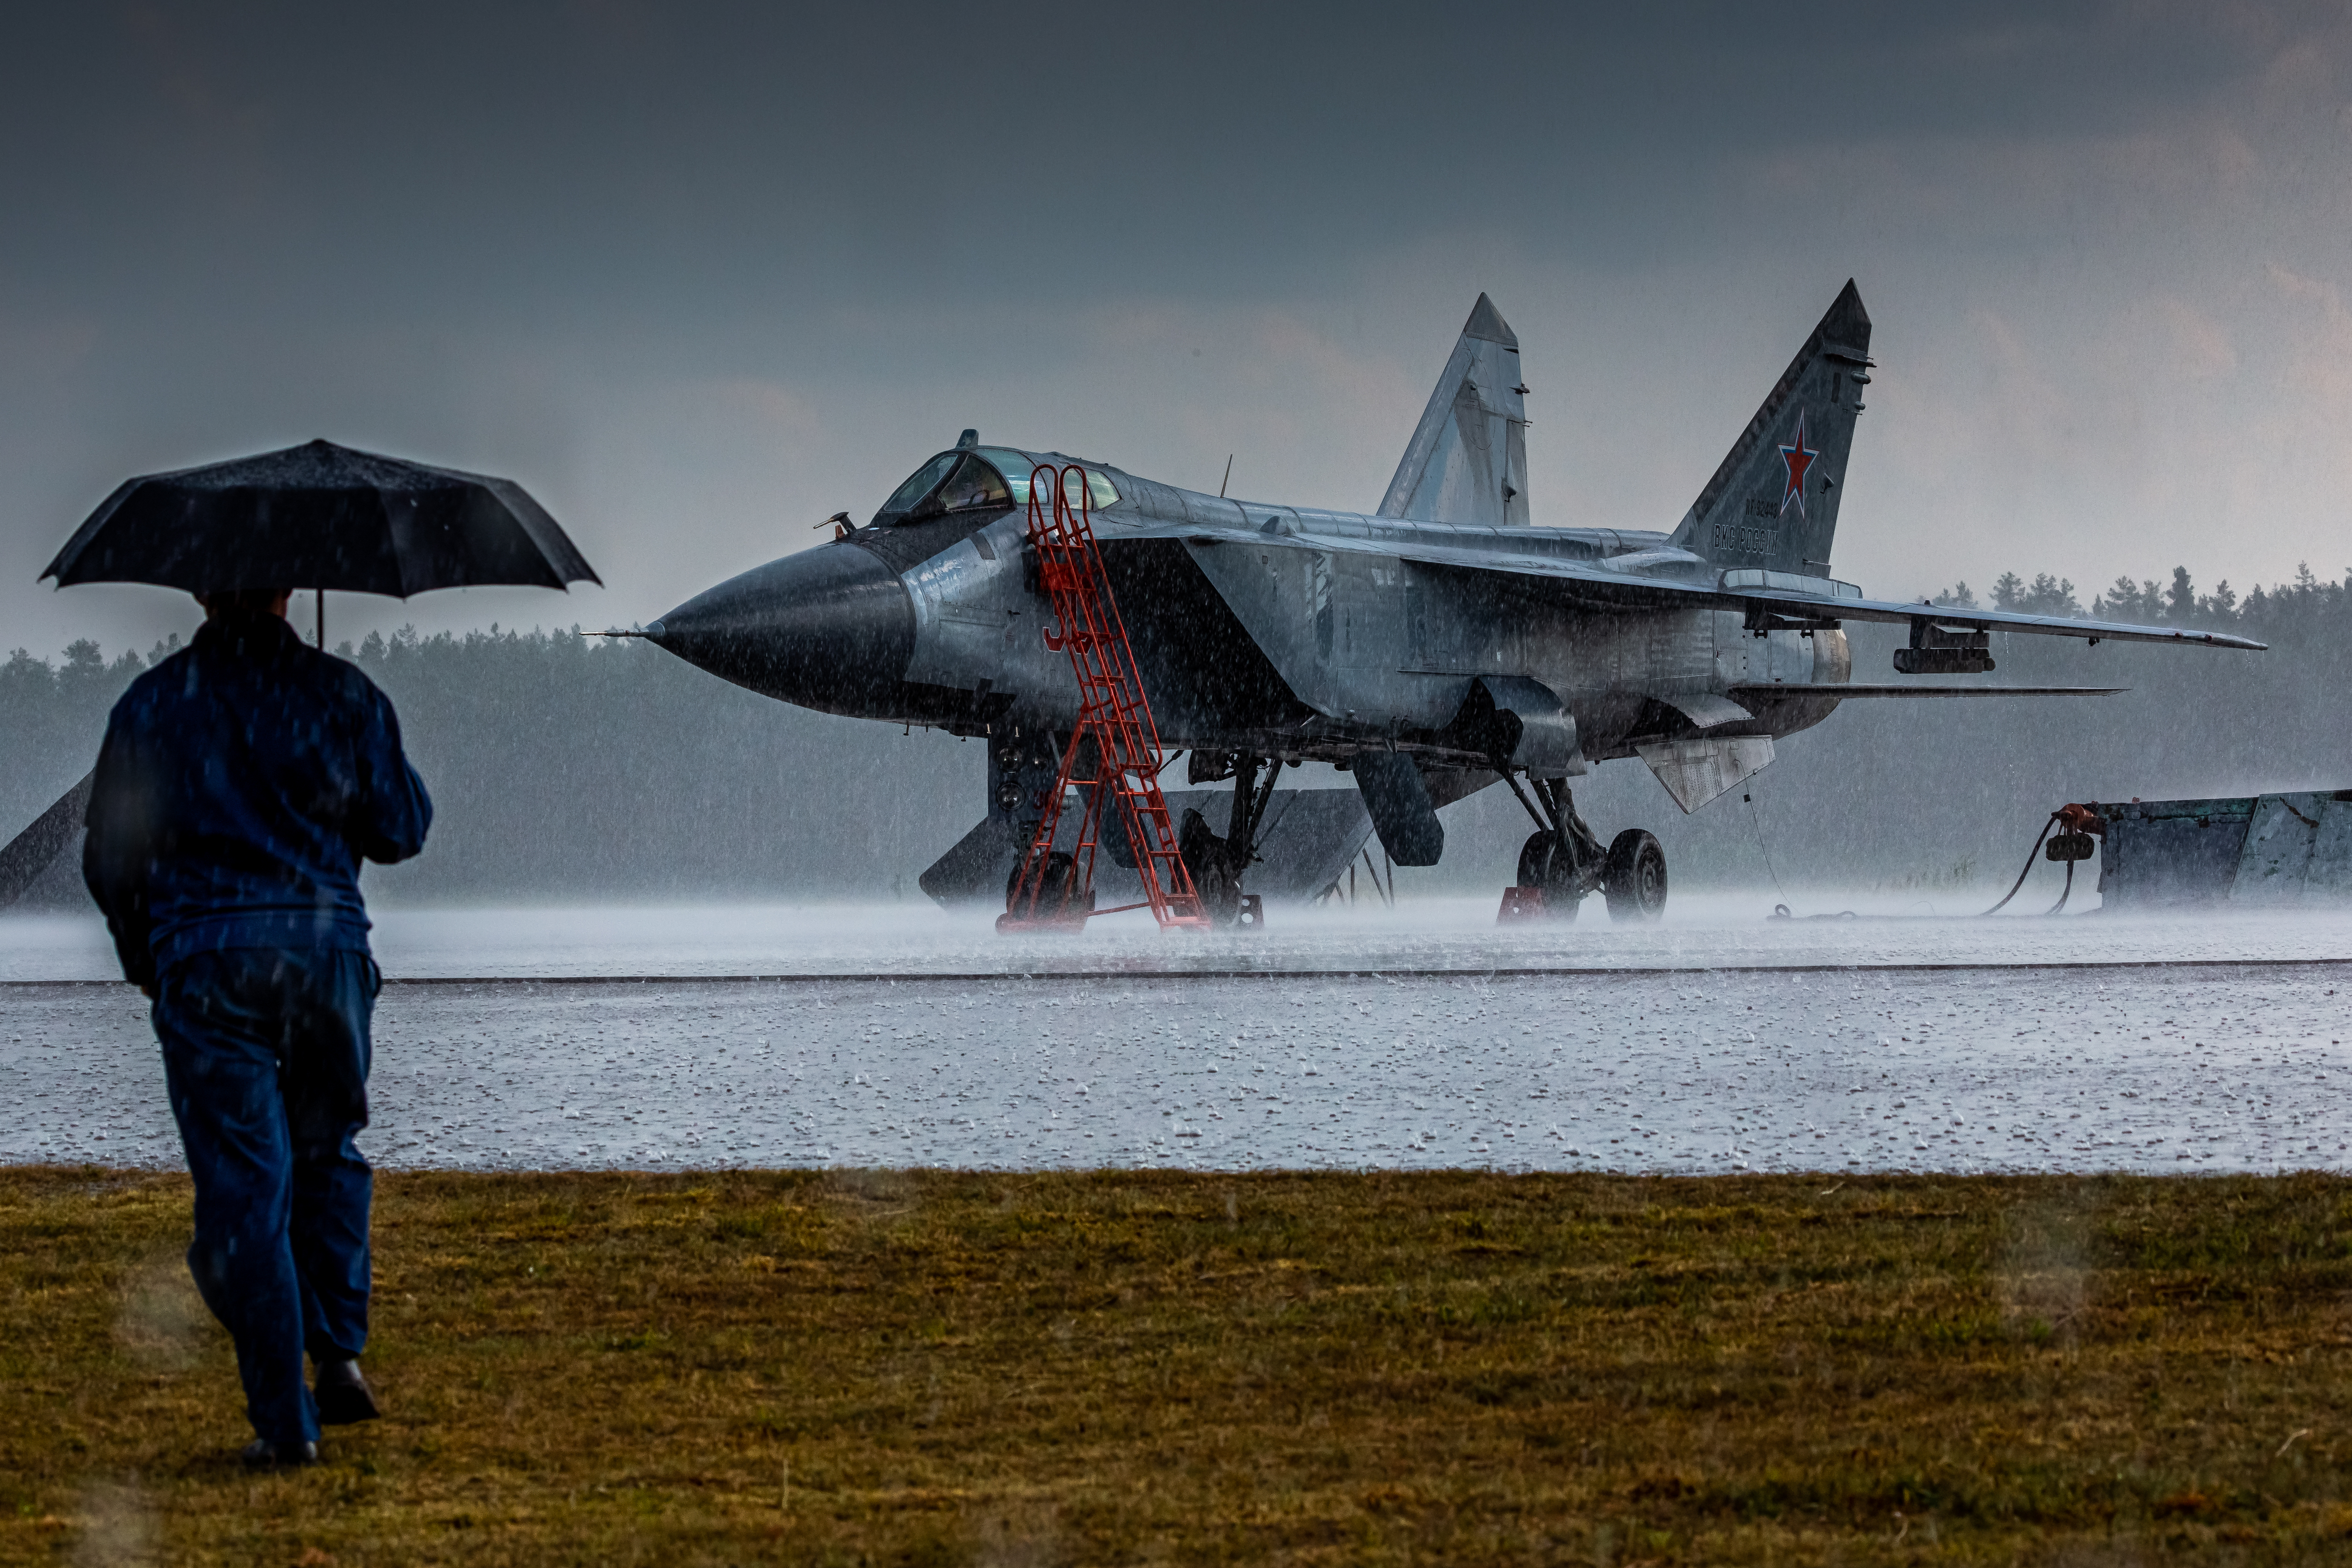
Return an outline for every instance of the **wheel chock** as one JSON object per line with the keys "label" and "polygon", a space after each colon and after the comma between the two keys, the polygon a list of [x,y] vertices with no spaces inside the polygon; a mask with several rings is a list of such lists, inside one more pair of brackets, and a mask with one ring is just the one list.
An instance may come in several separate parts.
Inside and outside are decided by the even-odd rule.
{"label": "wheel chock", "polygon": [[1498,925],[1545,918],[1546,910],[1542,889],[1538,887],[1511,886],[1504,889],[1497,921]]}

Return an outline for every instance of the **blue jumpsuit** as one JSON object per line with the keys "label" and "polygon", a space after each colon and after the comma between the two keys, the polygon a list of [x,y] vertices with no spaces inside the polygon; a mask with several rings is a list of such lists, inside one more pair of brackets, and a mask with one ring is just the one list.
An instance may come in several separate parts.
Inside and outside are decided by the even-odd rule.
{"label": "blue jumpsuit", "polygon": [[357,1357],[366,1343],[372,1172],[352,1141],[366,1123],[371,1014],[381,978],[369,953],[359,862],[398,862],[421,849],[431,817],[430,799],[404,757],[392,705],[355,666],[307,647],[280,617],[262,615],[208,620],[190,645],[135,680],[111,713],[88,812],[84,877],[106,917],[127,979],[149,989],[172,1103],[195,1186],[194,1237],[187,1261],[204,1300],[234,1338],[250,1418],[257,1435],[283,1447],[319,1437],[317,1409],[301,1373],[305,1350],[320,1362]]}

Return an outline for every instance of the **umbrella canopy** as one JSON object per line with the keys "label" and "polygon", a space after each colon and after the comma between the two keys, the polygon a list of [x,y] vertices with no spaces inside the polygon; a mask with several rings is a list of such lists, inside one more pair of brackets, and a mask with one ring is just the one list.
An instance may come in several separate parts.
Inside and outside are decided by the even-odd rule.
{"label": "umbrella canopy", "polygon": [[488,585],[564,587],[574,580],[602,581],[548,513],[516,483],[362,452],[320,440],[281,451],[128,480],[93,512],[41,575],[65,585],[90,582],[141,582],[205,593],[223,591],[312,588],[404,597],[429,589]]}

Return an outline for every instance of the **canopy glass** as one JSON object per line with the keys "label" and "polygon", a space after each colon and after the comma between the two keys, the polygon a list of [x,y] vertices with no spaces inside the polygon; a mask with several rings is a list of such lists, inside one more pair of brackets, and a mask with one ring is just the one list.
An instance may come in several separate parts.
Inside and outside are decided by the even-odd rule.
{"label": "canopy glass", "polygon": [[[929,459],[892,493],[874,518],[874,526],[892,526],[961,513],[1027,505],[1035,459],[1015,448],[982,447],[978,449],[943,452]],[[1120,498],[1114,486],[1097,471],[1087,469],[1086,489],[1094,510],[1115,505]],[[1078,503],[1077,482],[1074,476],[1064,480],[1073,505]]]}

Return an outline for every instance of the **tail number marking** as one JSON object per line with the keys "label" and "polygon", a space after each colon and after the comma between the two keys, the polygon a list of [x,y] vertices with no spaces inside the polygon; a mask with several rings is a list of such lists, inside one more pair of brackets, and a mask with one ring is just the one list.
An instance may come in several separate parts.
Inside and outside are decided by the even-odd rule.
{"label": "tail number marking", "polygon": [[[1712,528],[1712,553],[1718,557],[1727,553],[1739,553],[1761,556],[1769,552],[1776,529],[1772,527],[1737,523],[1717,522]],[[1751,497],[1747,508],[1752,515],[1760,505],[1769,511],[1770,503]]]}

